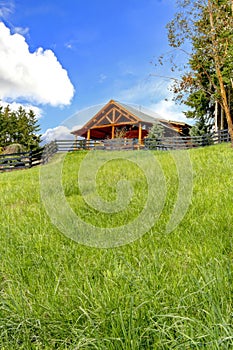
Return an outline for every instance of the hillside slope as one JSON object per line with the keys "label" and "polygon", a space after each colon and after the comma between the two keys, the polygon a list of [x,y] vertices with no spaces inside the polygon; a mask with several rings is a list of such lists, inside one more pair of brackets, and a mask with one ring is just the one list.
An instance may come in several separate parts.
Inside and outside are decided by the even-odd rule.
{"label": "hillside slope", "polygon": [[[166,227],[176,202],[179,183],[175,160],[170,153],[154,153],[163,173],[166,184],[165,202],[160,215],[150,230],[132,243],[110,249],[101,249],[80,244],[67,238],[53,225],[41,199],[40,186],[40,168],[0,174],[1,225],[0,266],[0,349],[111,349],[201,349],[233,349],[232,307],[233,285],[233,252],[232,248],[233,208],[232,204],[233,192],[233,152],[229,145],[219,145],[187,151],[192,165],[192,191],[191,202],[183,219],[173,231],[166,233]],[[101,213],[87,205],[81,195],[77,180],[79,168],[86,156],[85,152],[67,154],[64,163],[62,182],[67,202],[72,208],[75,214],[95,226],[106,227],[124,225],[138,216],[145,206],[148,184],[142,171],[129,161],[116,159],[101,167],[95,181],[99,195],[108,202],[117,199],[116,184],[121,179],[131,181],[134,193],[128,207],[112,215]]]}

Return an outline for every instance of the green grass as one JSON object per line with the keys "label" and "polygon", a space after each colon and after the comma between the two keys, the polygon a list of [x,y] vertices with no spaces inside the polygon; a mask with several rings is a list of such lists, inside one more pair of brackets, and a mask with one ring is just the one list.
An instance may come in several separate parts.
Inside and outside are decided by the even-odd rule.
{"label": "green grass", "polygon": [[[233,150],[228,144],[187,151],[193,166],[193,192],[191,204],[182,222],[171,233],[165,233],[165,228],[176,202],[178,179],[174,160],[168,152],[154,153],[162,168],[166,180],[167,192],[165,203],[161,216],[152,229],[133,243],[111,249],[98,249],[79,244],[67,238],[52,224],[40,198],[39,168],[0,174],[1,229],[0,264],[0,350],[31,349],[73,349],[129,350],[143,349],[233,349],[233,254],[232,243],[233,221]],[[108,227],[126,224],[138,215],[146,202],[147,184],[142,171],[128,162],[116,160],[110,162],[101,168],[96,179],[98,193],[104,200],[111,201],[116,199],[116,182],[121,179],[130,180],[134,188],[132,200],[125,210],[110,216],[89,207],[83,199],[77,184],[77,172],[86,152],[66,155],[63,173],[63,188],[68,202],[78,216],[97,226]]]}

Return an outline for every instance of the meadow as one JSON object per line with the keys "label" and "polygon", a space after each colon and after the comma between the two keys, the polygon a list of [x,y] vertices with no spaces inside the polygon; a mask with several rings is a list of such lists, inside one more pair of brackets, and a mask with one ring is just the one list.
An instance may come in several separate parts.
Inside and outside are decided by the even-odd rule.
{"label": "meadow", "polygon": [[[22,349],[26,350],[83,349],[117,350],[158,349],[233,349],[233,343],[233,151],[229,144],[225,144],[179,152],[187,152],[191,160],[193,176],[191,203],[185,216],[178,226],[171,232],[166,232],[165,228],[177,199],[179,181],[174,160],[169,152],[153,152],[161,167],[166,181],[166,198],[162,212],[152,228],[138,239],[128,244],[108,249],[88,246],[69,239],[53,225],[41,199],[40,186],[40,167],[19,171],[0,173],[0,200],[1,204],[0,221],[0,350]],[[132,181],[134,189],[132,200],[126,209],[110,215],[89,207],[82,198],[77,180],[78,170],[87,153],[80,151],[67,154],[64,163],[62,182],[67,201],[77,215],[94,225],[104,227],[124,225],[141,211],[146,202],[147,182],[142,171],[128,162],[115,159],[100,168],[96,181],[99,195],[109,202],[116,199],[116,182],[122,178]]]}

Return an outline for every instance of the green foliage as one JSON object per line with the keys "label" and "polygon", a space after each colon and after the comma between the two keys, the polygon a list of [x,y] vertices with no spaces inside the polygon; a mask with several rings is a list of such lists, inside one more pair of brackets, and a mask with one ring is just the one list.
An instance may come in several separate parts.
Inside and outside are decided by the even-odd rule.
{"label": "green foliage", "polygon": [[[80,245],[62,235],[52,224],[41,202],[40,191],[39,168],[24,171],[0,174],[1,221],[0,236],[1,240],[0,251],[0,348],[10,350],[63,350],[86,349],[104,350],[211,349],[233,349],[232,309],[233,279],[232,218],[233,177],[232,149],[227,145],[219,145],[189,151],[194,173],[193,195],[188,212],[181,223],[173,232],[166,234],[164,229],[176,202],[179,175],[174,162],[174,155],[164,152],[154,153],[163,170],[167,185],[167,194],[163,212],[152,230],[133,243],[115,249],[97,249]],[[140,168],[136,174],[132,164],[122,164],[117,159],[100,169],[97,181],[101,195],[107,200],[114,200],[115,177],[120,178],[122,167],[124,179],[136,180],[137,193],[130,209],[122,220],[120,214],[114,222],[118,225],[124,224],[123,220],[131,220],[146,199],[146,181]],[[111,214],[108,219],[106,213],[94,215],[91,209],[82,198],[78,189],[77,174],[86,152],[69,153],[64,162],[63,182],[65,194],[73,210],[84,218],[103,227],[111,224]]]}
{"label": "green foliage", "polygon": [[[213,141],[210,135],[211,130],[211,126],[207,125],[204,117],[202,116],[196,121],[195,125],[191,128],[190,133],[191,136],[199,136],[197,137],[203,136],[203,140],[202,142],[204,146],[213,144]],[[194,138],[193,143],[195,143],[195,139]]]}
{"label": "green foliage", "polygon": [[150,139],[149,143],[147,147],[150,149],[156,149],[157,145],[161,144],[161,138],[162,138],[164,133],[164,129],[162,125],[158,123],[155,123],[150,129],[148,134],[147,139]]}
{"label": "green foliage", "polygon": [[[232,130],[232,119],[230,115],[233,113],[233,82],[232,78],[233,64],[233,7],[232,0],[227,0],[217,1],[209,0],[204,2],[201,0],[179,0],[177,3],[179,9],[174,18],[168,25],[168,36],[169,44],[174,48],[182,50],[188,58],[187,63],[184,68],[184,72],[180,80],[176,80],[172,88],[175,95],[175,100],[186,104],[191,109],[185,114],[189,117],[199,119],[204,117],[207,125],[211,124],[214,117],[214,105],[216,101],[225,113],[229,129]],[[172,71],[178,67],[173,60]],[[187,47],[191,48],[190,52],[187,52]]]}
{"label": "green foliage", "polygon": [[187,105],[192,109],[186,112],[185,111],[186,117],[196,119],[196,123],[195,124],[192,128],[190,132],[191,136],[198,136],[206,134],[210,132],[213,126],[214,122],[214,116],[215,108],[214,104],[210,104],[209,98],[203,90],[199,90],[189,95],[185,103]]}
{"label": "green foliage", "polygon": [[164,133],[164,129],[162,125],[161,124],[155,123],[150,129],[147,137],[151,139],[158,139],[162,138]]}
{"label": "green foliage", "polygon": [[38,124],[38,121],[33,111],[31,110],[28,112],[20,106],[17,111],[11,111],[8,105],[4,108],[0,106],[0,145],[4,148],[12,144],[19,144],[23,146],[26,150],[30,150],[37,149],[39,146],[41,135],[38,134],[40,128]]}
{"label": "green foliage", "polygon": [[200,117],[199,119],[191,129],[190,131],[190,135],[193,136],[199,136],[206,135],[209,131],[209,129],[205,122],[205,121],[204,117]]}

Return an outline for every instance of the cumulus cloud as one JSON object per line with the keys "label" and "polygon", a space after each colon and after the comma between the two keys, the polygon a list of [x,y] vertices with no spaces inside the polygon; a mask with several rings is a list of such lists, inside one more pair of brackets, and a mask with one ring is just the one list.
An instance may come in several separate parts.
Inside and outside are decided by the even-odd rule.
{"label": "cumulus cloud", "polygon": [[29,112],[31,110],[34,112],[37,119],[41,118],[43,115],[43,111],[39,107],[29,104],[23,104],[15,102],[9,103],[1,100],[0,105],[1,106],[4,108],[8,106],[9,106],[11,111],[16,111],[20,108],[18,107],[23,107],[26,112]]}
{"label": "cumulus cloud", "polygon": [[70,133],[72,131],[65,126],[57,126],[59,127],[51,128],[47,129],[45,133],[42,136],[42,142],[44,143],[48,143],[52,141],[61,139],[66,140],[70,140],[74,138]]}
{"label": "cumulus cloud", "polygon": [[73,140],[75,136],[71,134],[71,132],[79,129],[99,111],[105,104],[106,103],[101,103],[103,104],[94,105],[83,109],[78,111],[64,121],[63,121],[62,125],[52,128],[47,129],[43,135],[42,136],[42,143],[45,144],[55,140]]}
{"label": "cumulus cloud", "polygon": [[46,130],[46,131],[42,136],[42,143],[45,144],[55,140],[74,140],[74,135],[71,134],[71,131],[81,128],[81,125],[74,126],[70,130],[67,126],[61,125],[54,128],[50,128]]}
{"label": "cumulus cloud", "polygon": [[67,71],[61,65],[54,54],[52,50],[46,50],[39,48],[34,52],[29,52],[29,47],[23,35],[17,33],[11,34],[10,29],[6,27],[4,23],[0,23],[0,99],[4,100],[8,98],[13,99],[23,98],[38,104],[49,104],[53,106],[57,106],[66,105],[70,103],[74,93],[74,88],[68,76]]}
{"label": "cumulus cloud", "polygon": [[167,120],[176,121],[186,122],[188,124],[193,124],[193,120],[191,119],[186,118],[184,113],[183,112],[184,109],[181,109],[181,106],[175,104],[175,102],[171,100],[165,101],[167,100],[162,100],[157,103],[153,104],[152,103],[149,107],[151,110],[159,114],[160,117]]}

